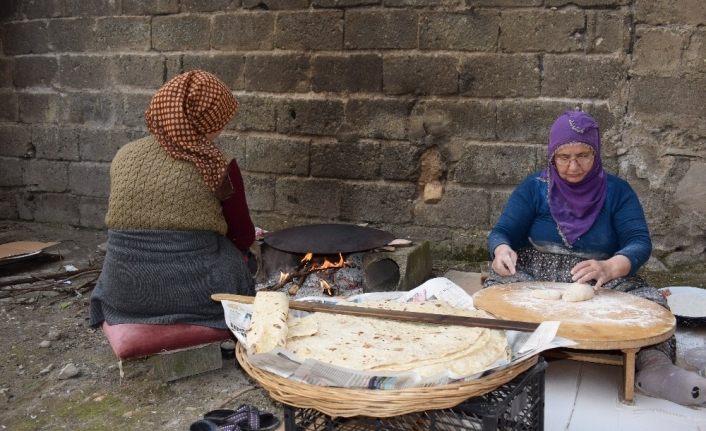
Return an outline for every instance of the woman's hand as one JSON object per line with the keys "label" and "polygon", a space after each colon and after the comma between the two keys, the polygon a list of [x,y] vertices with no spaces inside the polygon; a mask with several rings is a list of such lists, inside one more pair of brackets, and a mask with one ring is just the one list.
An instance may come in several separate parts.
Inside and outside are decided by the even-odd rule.
{"label": "woman's hand", "polygon": [[625,276],[630,272],[631,266],[630,260],[626,257],[622,255],[616,255],[609,259],[605,260],[588,260],[580,262],[573,267],[571,271],[573,282],[586,283],[592,280],[596,280],[595,288],[599,288],[614,279]]}
{"label": "woman's hand", "polygon": [[493,270],[500,276],[507,276],[514,275],[516,271],[517,254],[511,247],[506,244],[501,244],[496,247],[494,251],[494,258],[492,265]]}

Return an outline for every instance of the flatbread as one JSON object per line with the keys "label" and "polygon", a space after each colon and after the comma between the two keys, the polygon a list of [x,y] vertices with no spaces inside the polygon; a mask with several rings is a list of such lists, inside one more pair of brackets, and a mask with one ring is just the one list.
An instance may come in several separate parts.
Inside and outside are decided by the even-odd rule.
{"label": "flatbread", "polygon": [[257,293],[253,304],[251,322],[250,327],[246,333],[250,353],[265,353],[270,351],[277,347],[285,347],[288,331],[287,319],[289,304],[288,296],[283,292],[276,292],[262,291]]}

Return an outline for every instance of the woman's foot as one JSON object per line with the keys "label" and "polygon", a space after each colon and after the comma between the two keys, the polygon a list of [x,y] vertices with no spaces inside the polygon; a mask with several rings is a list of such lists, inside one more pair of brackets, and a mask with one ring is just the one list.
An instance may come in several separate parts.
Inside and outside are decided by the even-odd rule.
{"label": "woman's foot", "polygon": [[635,384],[636,388],[647,395],[668,400],[683,405],[706,405],[706,379],[698,374],[681,368],[673,364],[666,354],[656,349],[649,349],[639,353],[637,357],[637,367],[638,371],[635,378]]}

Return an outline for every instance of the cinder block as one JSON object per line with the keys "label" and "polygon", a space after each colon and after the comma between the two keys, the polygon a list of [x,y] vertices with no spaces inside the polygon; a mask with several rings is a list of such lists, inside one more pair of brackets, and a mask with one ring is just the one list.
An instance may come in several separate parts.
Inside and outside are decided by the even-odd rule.
{"label": "cinder block", "polygon": [[277,108],[277,131],[283,133],[319,135],[334,135],[339,129],[343,121],[344,106],[342,101],[334,99],[319,100],[305,99],[290,99],[279,104]]}
{"label": "cinder block", "polygon": [[408,141],[388,141],[381,142],[379,154],[380,160],[380,177],[385,179],[415,181],[419,173],[419,158],[423,150],[422,146],[416,145]]}
{"label": "cinder block", "polygon": [[110,165],[106,163],[80,162],[82,163],[71,163],[68,169],[70,190],[74,193],[85,196],[102,197],[108,197],[110,188],[110,175],[109,171]]}
{"label": "cinder block", "polygon": [[511,141],[530,142],[546,144],[548,135],[548,129],[557,116],[565,111],[575,109],[576,105],[570,102],[533,100],[535,101],[501,101],[497,103],[497,136],[500,140]]}
{"label": "cinder block", "polygon": [[646,0],[637,0],[635,3],[635,15],[637,24],[646,23],[653,25],[683,24],[694,25],[702,25],[706,20],[706,10],[701,2],[690,0],[656,1]]}
{"label": "cinder block", "polygon": [[[95,51],[145,51],[150,50],[150,17],[132,17],[118,16],[116,17],[104,17],[96,19],[94,38],[95,36]],[[197,33],[192,37],[197,38]]]}
{"label": "cinder block", "polygon": [[416,191],[416,184],[382,183],[346,183],[341,186],[341,217],[346,220],[385,223],[406,223],[412,221],[413,201]]}
{"label": "cinder block", "polygon": [[413,106],[414,102],[409,100],[389,99],[368,99],[350,98],[346,104],[345,111],[345,129],[354,131],[360,136],[370,138],[406,139],[408,118]]}
{"label": "cinder block", "polygon": [[70,93],[64,96],[62,111],[62,118],[64,122],[90,126],[111,126],[115,123],[118,113],[119,100],[116,100],[117,95],[108,93]]}
{"label": "cinder block", "polygon": [[633,57],[632,72],[639,75],[654,75],[667,77],[679,74],[681,67],[681,58],[684,47],[688,45],[688,35],[682,31],[662,28],[645,28],[641,26],[636,33],[636,41]]}
{"label": "cinder block", "polygon": [[309,174],[309,153],[310,141],[309,139],[252,137],[245,137],[246,159],[245,169],[251,172],[255,172],[276,173],[305,176]]}
{"label": "cinder block", "polygon": [[414,220],[415,224],[431,226],[439,226],[468,229],[473,228],[489,228],[489,198],[488,191],[483,189],[458,186],[446,183],[445,191],[440,201],[434,204],[426,204],[420,201],[416,205],[414,209]]}
{"label": "cinder block", "polygon": [[214,370],[221,369],[223,365],[220,347],[220,343],[212,343],[189,348],[166,352],[151,356],[149,360],[154,369],[155,375],[164,381],[172,381]]}
{"label": "cinder block", "polygon": [[213,23],[213,34],[211,44],[214,49],[227,51],[230,50],[271,50],[273,46],[274,42],[275,19],[273,14],[267,14],[256,12],[251,13],[246,13],[215,15]]}
{"label": "cinder block", "polygon": [[431,274],[432,262],[429,241],[424,241],[407,247],[400,247],[392,251],[371,252],[364,255],[363,260],[364,288],[365,292],[398,291],[408,291],[418,286],[428,279]]}
{"label": "cinder block", "polygon": [[491,140],[496,138],[496,121],[495,104],[490,102],[469,100],[440,100],[436,101],[425,101],[417,104],[412,114],[412,118],[420,118],[426,128],[431,118],[434,122],[440,122],[439,118],[443,118],[445,126],[438,129],[439,136],[455,136],[476,139],[486,139]]}
{"label": "cinder block", "polygon": [[706,53],[706,29],[701,28],[694,31],[691,37],[689,45],[684,54],[684,57],[687,68],[691,71],[702,73],[706,73]]}
{"label": "cinder block", "polygon": [[123,125],[129,127],[133,127],[146,129],[145,115],[144,114],[154,93],[124,93],[122,96],[123,101],[120,122]]}
{"label": "cinder block", "polygon": [[583,11],[577,10],[523,10],[502,11],[501,18],[500,49],[504,52],[560,52],[579,51],[583,49],[582,42],[582,35],[585,31],[585,19]]}
{"label": "cinder block", "polygon": [[15,58],[14,69],[14,84],[18,87],[32,87],[36,86],[47,87],[51,87],[58,72],[58,65],[56,57],[42,56],[21,56]]}
{"label": "cinder block", "polygon": [[339,92],[379,92],[382,87],[382,57],[377,54],[355,54],[346,56],[332,55],[322,55],[314,57],[312,61],[312,89],[318,92],[322,91]]}
{"label": "cinder block", "polygon": [[276,127],[275,118],[276,107],[278,102],[271,97],[258,95],[238,95],[239,107],[234,119],[228,124],[227,129],[240,130],[274,131]]}
{"label": "cinder block", "polygon": [[48,52],[48,46],[47,25],[46,21],[36,20],[37,21],[17,22],[6,23],[2,25],[2,34],[3,48],[6,55],[31,54],[39,54]]}
{"label": "cinder block", "polygon": [[94,38],[94,32],[95,18],[57,18],[48,21],[48,38],[51,50],[55,52],[81,52],[96,50],[96,44]]}
{"label": "cinder block", "polygon": [[630,40],[631,17],[627,10],[610,11],[602,10],[587,13],[588,29],[588,44],[589,52],[594,53],[626,53],[629,48]]}
{"label": "cinder block", "polygon": [[280,213],[298,216],[316,216],[331,219],[337,218],[340,214],[339,204],[341,191],[341,181],[321,179],[306,179],[291,177],[279,177],[276,182],[275,195],[275,210]]}
{"label": "cinder block", "polygon": [[248,206],[251,211],[273,211],[275,207],[275,189],[276,179],[269,175],[261,175],[248,173],[243,175],[245,189],[247,198]]}
{"label": "cinder block", "polygon": [[19,107],[20,100],[17,93],[13,90],[9,89],[0,91],[0,97],[3,102],[0,106],[0,120],[4,120],[12,122],[16,122],[21,117]]}
{"label": "cinder block", "polygon": [[111,161],[118,149],[127,143],[144,137],[147,133],[131,130],[123,130],[117,129],[108,131],[104,129],[84,128],[62,128],[59,132],[59,141],[78,143],[79,154],[82,161],[107,162]]}
{"label": "cinder block", "polygon": [[[15,62],[15,58],[2,57],[0,60],[0,86],[5,88],[14,86],[13,79],[13,75]],[[2,48],[0,45],[0,49]]]}
{"label": "cinder block", "polygon": [[494,190],[490,192],[490,201],[489,216],[490,226],[495,226],[513,190]]}
{"label": "cinder block", "polygon": [[664,117],[672,126],[690,129],[694,127],[695,119],[706,117],[706,106],[703,102],[706,98],[706,79],[693,78],[691,79],[675,77],[664,78],[654,77],[638,77],[632,79],[631,83],[630,102],[631,110],[640,114],[657,114]]}
{"label": "cinder block", "polygon": [[248,9],[255,8],[269,10],[307,9],[309,5],[309,0],[242,0],[242,7]]}
{"label": "cinder block", "polygon": [[426,94],[443,95],[458,93],[458,61],[456,56],[440,55],[405,55],[403,56],[385,56],[383,60],[383,91],[387,94],[411,94],[422,95]]}
{"label": "cinder block", "polygon": [[0,158],[0,186],[5,187],[22,186],[24,185],[23,174],[23,167],[26,163],[26,161],[13,158]]}
{"label": "cinder block", "polygon": [[[19,218],[16,200],[17,197],[15,191],[9,191],[7,192],[0,192],[0,219],[7,220],[15,220]],[[2,175],[0,175],[0,183],[2,180]]]}
{"label": "cinder block", "polygon": [[72,16],[95,16],[116,15],[120,15],[120,2],[106,2],[103,0],[64,0],[64,5],[67,15]]}
{"label": "cinder block", "polygon": [[[19,117],[21,122],[26,123],[55,123],[59,120],[61,113],[61,105],[60,96],[56,93],[18,93],[17,102],[19,106]],[[5,105],[11,99],[5,99]]]}
{"label": "cinder block", "polygon": [[545,0],[545,6],[556,7],[564,6],[569,5],[575,5],[581,7],[617,6],[622,5],[626,5],[630,3],[630,0]]}
{"label": "cinder block", "polygon": [[358,6],[380,4],[383,0],[312,0],[312,7],[329,8],[338,8],[354,6]]}
{"label": "cinder block", "polygon": [[246,164],[246,146],[247,140],[252,137],[249,135],[237,133],[225,132],[220,135],[215,142],[218,147],[222,149],[227,158],[229,157],[235,159],[241,168],[241,170],[245,168]]}
{"label": "cinder block", "polygon": [[105,217],[108,207],[108,202],[107,198],[81,197],[79,207],[79,222],[81,226],[89,227],[99,229],[105,229]]}
{"label": "cinder block", "polygon": [[22,194],[22,198],[18,203],[18,210],[22,219],[40,222],[60,223],[70,225],[78,225],[79,221],[79,197],[65,193],[40,193],[28,192]]}
{"label": "cinder block", "polygon": [[517,184],[529,174],[537,170],[536,147],[528,145],[517,145],[503,144],[491,145],[475,143],[466,143],[462,156],[454,170],[453,180],[463,184],[486,184],[490,185],[503,184]]}
{"label": "cinder block", "polygon": [[416,11],[408,10],[363,11],[359,10],[347,10],[345,17],[344,49],[411,49],[417,47],[417,26],[418,16]]}
{"label": "cinder block", "polygon": [[482,11],[472,10],[461,12],[433,12],[421,14],[420,21],[419,48],[423,50],[453,50],[494,52],[496,48],[500,22],[500,14],[496,11]]}
{"label": "cinder block", "polygon": [[300,50],[340,50],[343,45],[343,11],[335,11],[331,10],[315,11],[301,12],[283,12],[278,14],[274,38],[274,46],[279,49]]}
{"label": "cinder block", "polygon": [[21,9],[22,14],[28,19],[36,19],[49,18],[61,16],[64,14],[64,5],[62,0],[46,0],[42,1],[34,1],[22,2],[17,5],[17,9]]}
{"label": "cinder block", "polygon": [[32,145],[31,131],[30,127],[18,124],[0,124],[0,156],[9,157],[23,157],[33,150]]}
{"label": "cinder block", "polygon": [[227,0],[180,0],[182,12],[214,12],[231,10],[240,6],[239,1]]}
{"label": "cinder block", "polygon": [[605,99],[609,98],[624,85],[627,75],[627,67],[624,60],[610,57],[566,55],[544,55],[544,72],[542,90],[543,95],[559,97],[580,98],[596,98]]}
{"label": "cinder block", "polygon": [[380,146],[378,142],[371,141],[353,142],[337,142],[314,142],[311,146],[311,175],[315,177],[322,177],[356,179],[377,179],[379,175],[379,156]]}
{"label": "cinder block", "polygon": [[161,51],[209,50],[210,46],[210,24],[209,17],[200,15],[172,15],[168,16],[159,16],[152,18],[152,48]]}
{"label": "cinder block", "polygon": [[122,11],[124,15],[157,15],[178,13],[180,0],[122,0]]}
{"label": "cinder block", "polygon": [[162,85],[165,68],[165,57],[158,55],[141,55],[126,54],[111,58],[111,63],[112,75],[117,85],[123,85],[144,88],[156,89]]}
{"label": "cinder block", "polygon": [[26,165],[23,179],[25,184],[29,189],[38,191],[61,192],[67,191],[69,183],[68,178],[68,162],[59,162],[47,160],[29,160]]}
{"label": "cinder block", "polygon": [[300,54],[264,54],[260,55],[250,55],[246,57],[244,73],[244,87],[250,91],[293,92],[307,92],[310,88],[308,73],[309,69],[309,60],[307,56]]}
{"label": "cinder block", "polygon": [[186,71],[194,69],[202,69],[210,72],[214,74],[232,89],[243,88],[243,72],[245,61],[245,56],[238,54],[218,54],[184,54],[182,60],[182,69]]}
{"label": "cinder block", "polygon": [[539,95],[540,87],[540,75],[539,58],[535,55],[516,55],[488,54],[462,59],[459,68],[459,91],[463,96],[480,97],[535,97]]}
{"label": "cinder block", "polygon": [[97,56],[75,55],[64,55],[59,57],[59,76],[58,81],[61,86],[66,88],[81,89],[101,89],[111,87],[110,72],[110,61],[109,57]]}

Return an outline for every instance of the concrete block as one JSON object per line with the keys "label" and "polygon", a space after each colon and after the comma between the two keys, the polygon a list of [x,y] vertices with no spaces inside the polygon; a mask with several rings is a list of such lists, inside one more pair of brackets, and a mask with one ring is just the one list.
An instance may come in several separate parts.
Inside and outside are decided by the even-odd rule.
{"label": "concrete block", "polygon": [[211,343],[204,345],[157,354],[150,357],[149,360],[154,368],[155,375],[164,381],[172,381],[210,371],[221,369],[223,365],[221,356],[220,343]]}
{"label": "concrete block", "polygon": [[640,75],[654,75],[666,77],[677,75],[681,72],[681,62],[682,52],[689,42],[689,35],[682,30],[663,28],[647,28],[640,26],[636,32],[636,39],[631,72]]}
{"label": "concrete block", "polygon": [[47,29],[49,45],[50,50],[56,52],[79,52],[92,51],[96,49],[94,30],[95,22],[95,18],[61,18],[49,20]]}
{"label": "concrete block", "polygon": [[420,14],[419,31],[419,48],[423,50],[449,50],[494,52],[496,49],[500,23],[500,12],[489,10],[471,10],[460,12],[432,12]]}
{"label": "concrete block", "polygon": [[681,0],[665,1],[643,0],[636,0],[634,5],[636,24],[646,23],[653,25],[684,24],[697,26],[702,25],[706,22],[706,9],[701,1],[697,0]]}
{"label": "concrete block", "polygon": [[18,124],[0,124],[0,156],[5,157],[17,157],[15,158],[25,157],[35,152],[32,143],[31,128],[27,126]]}
{"label": "concrete block", "polygon": [[408,10],[352,10],[346,10],[344,29],[344,49],[411,49],[417,47],[417,27],[418,15],[416,11]]}
{"label": "concrete block", "polygon": [[501,15],[500,50],[504,52],[560,52],[581,51],[583,47],[582,39],[585,32],[585,17],[583,11],[577,10],[524,10],[502,10]]}
{"label": "concrete block", "polygon": [[215,12],[233,10],[240,6],[240,0],[181,0],[181,8],[182,12]]}
{"label": "concrete block", "polygon": [[691,72],[706,73],[706,29],[697,29],[692,35],[687,49],[684,54],[684,60],[687,70]]}
{"label": "concrete block", "polygon": [[18,118],[22,118],[20,112],[20,98],[14,90],[10,89],[0,90],[0,97],[3,102],[0,106],[0,120],[3,120],[11,122],[16,122]]}
{"label": "concrete block", "polygon": [[68,177],[68,162],[44,160],[29,160],[25,165],[23,180],[26,187],[30,190],[36,191],[59,192],[68,191],[69,182]]}
{"label": "concrete block", "polygon": [[[17,102],[19,106],[19,118],[22,123],[55,123],[60,120],[61,112],[61,104],[63,103],[57,93],[19,93],[17,97]],[[5,99],[6,104],[9,99]]]}
{"label": "concrete block", "polygon": [[275,208],[276,212],[297,216],[314,216],[323,217],[330,220],[338,217],[340,213],[339,203],[341,191],[341,183],[335,180],[299,178],[293,177],[279,177],[276,182],[275,191]]}
{"label": "concrete block", "polygon": [[144,137],[147,133],[139,131],[124,129],[107,130],[103,129],[83,128],[75,129],[63,129],[59,130],[59,139],[66,142],[74,142],[78,144],[80,157],[82,161],[104,162],[110,162],[118,150],[124,145],[130,142]]}
{"label": "concrete block", "polygon": [[630,42],[631,16],[627,10],[610,11],[602,10],[587,13],[588,31],[588,48],[590,53],[625,53],[629,50]]}
{"label": "concrete block", "polygon": [[301,12],[282,12],[278,13],[274,37],[274,45],[276,49],[295,50],[340,50],[343,45],[343,11],[333,10],[314,11]]}
{"label": "concrete block", "polygon": [[500,140],[530,142],[546,144],[548,135],[548,130],[555,118],[563,112],[577,107],[571,102],[533,100],[531,101],[502,101],[497,103],[497,136]]}
{"label": "concrete block", "polygon": [[310,139],[253,137],[247,136],[244,140],[246,144],[245,169],[252,172],[274,173],[305,176],[309,174],[309,153]]}
{"label": "concrete block", "polygon": [[373,141],[349,142],[315,142],[311,144],[311,175],[315,177],[325,177],[345,179],[377,179],[379,175],[379,158],[380,143]]}
{"label": "concrete block", "polygon": [[384,179],[393,180],[400,180],[415,181],[419,174],[419,158],[423,150],[421,146],[416,145],[407,141],[391,141],[387,140],[380,143],[379,157],[380,169],[380,177]]}
{"label": "concrete block", "polygon": [[202,69],[214,74],[232,89],[244,88],[243,79],[245,59],[245,55],[235,54],[192,54],[188,53],[183,55],[182,62],[182,70],[186,71],[194,69]]}
{"label": "concrete block", "polygon": [[379,92],[382,87],[382,75],[383,69],[381,56],[377,54],[357,54],[352,55],[323,55],[315,56],[312,60],[312,90],[319,92]]}
{"label": "concrete block", "polygon": [[454,181],[464,184],[517,184],[528,175],[537,170],[536,147],[528,145],[515,145],[505,144],[491,145],[475,143],[468,143],[461,159],[455,167],[453,175]]}
{"label": "concrete block", "polygon": [[309,4],[309,0],[242,0],[242,7],[248,9],[279,10],[304,9],[308,8]]}
{"label": "concrete block", "polygon": [[59,85],[65,88],[80,89],[103,89],[111,86],[111,61],[110,57],[98,56],[76,55],[63,55],[59,57],[59,74],[58,81]]}
{"label": "concrete block", "polygon": [[273,211],[275,207],[275,189],[276,179],[270,175],[261,175],[248,173],[243,175],[245,189],[247,198],[248,206],[251,211]]}
{"label": "concrete block", "polygon": [[341,185],[341,218],[347,221],[385,223],[406,223],[412,221],[413,202],[416,192],[416,184],[386,183],[348,183]]}
{"label": "concrete block", "polygon": [[381,4],[382,0],[312,0],[312,6],[318,8],[341,8],[346,7],[357,6],[370,5]]}
{"label": "concrete block", "polygon": [[637,114],[651,114],[664,117],[667,123],[673,126],[688,129],[692,128],[695,121],[706,116],[706,106],[703,102],[706,98],[706,79],[700,78],[687,78],[671,77],[667,78],[651,77],[638,77],[631,80],[630,102],[631,110]]}
{"label": "concrete block", "polygon": [[275,114],[278,101],[270,97],[256,94],[237,95],[239,106],[234,119],[233,119],[226,128],[234,130],[241,130],[274,131],[276,127],[275,118]]}
{"label": "concrete block", "polygon": [[[17,220],[19,216],[16,199],[16,193],[13,191],[0,191],[0,219],[7,220]],[[0,183],[2,180],[2,174],[0,174]]]}
{"label": "concrete block", "polygon": [[420,119],[428,131],[431,122],[439,123],[441,118],[446,126],[438,128],[434,136],[455,136],[476,139],[495,139],[496,130],[495,119],[495,104],[490,102],[470,100],[434,100],[419,102],[415,107],[411,119]]}
{"label": "concrete block", "polygon": [[7,187],[24,186],[24,180],[23,175],[24,170],[23,168],[26,163],[26,160],[19,160],[15,158],[0,158],[0,187]]}
{"label": "concrete block", "polygon": [[110,172],[109,174],[110,165],[106,163],[80,162],[82,163],[71,163],[68,170],[69,178],[69,187],[72,192],[79,195],[97,197],[108,197],[110,189]]}
{"label": "concrete block", "polygon": [[121,8],[120,2],[107,2],[103,0],[64,0],[64,5],[67,16],[95,16],[118,15],[121,13],[120,6]]}
{"label": "concrete block", "polygon": [[248,139],[253,137],[249,135],[229,132],[223,132],[217,139],[215,143],[223,151],[227,158],[230,157],[235,159],[242,170],[246,164],[246,144]]}
{"label": "concrete block", "polygon": [[115,84],[152,89],[158,89],[163,83],[165,71],[165,57],[158,55],[145,55],[123,54],[111,58],[110,66]]}
{"label": "concrete block", "polygon": [[[132,17],[118,16],[116,17],[104,17],[96,19],[94,38],[95,50],[100,51],[147,51],[151,49],[150,40],[150,17]],[[195,33],[192,38],[199,38],[198,33]],[[208,27],[205,32],[208,36]],[[185,25],[189,25],[188,21]]]}
{"label": "concrete block", "polygon": [[455,7],[459,7],[464,5],[464,0],[384,0],[384,5],[387,7],[432,7],[436,6]]}
{"label": "concrete block", "polygon": [[470,57],[462,59],[459,68],[459,91],[463,96],[480,97],[538,97],[540,89],[540,74],[539,57],[535,55],[513,55],[490,54]]}
{"label": "concrete block", "polygon": [[414,224],[470,229],[468,228],[489,228],[488,216],[489,212],[489,196],[487,190],[458,186],[447,183],[442,199],[437,204],[426,204],[420,201],[414,206]]}
{"label": "concrete block", "polygon": [[305,92],[310,90],[309,73],[309,57],[299,54],[283,54],[250,55],[246,57],[244,76],[244,88],[250,91],[293,92]]}
{"label": "concrete block", "polygon": [[146,123],[144,114],[154,93],[124,93],[122,96],[122,103],[120,117],[120,124],[129,127],[146,129]]}
{"label": "concrete block", "polygon": [[630,0],[548,0],[545,2],[545,6],[554,7],[559,7],[569,5],[575,5],[581,7],[598,7],[602,6],[607,7],[613,7],[621,5],[625,5],[630,4]]}
{"label": "concrete block", "polygon": [[540,6],[543,4],[543,0],[473,0],[473,5],[481,7],[517,7]]}
{"label": "concrete block", "polygon": [[179,0],[122,0],[122,13],[125,15],[152,15],[173,14],[179,12]]}
{"label": "concrete block", "polygon": [[544,55],[544,72],[542,90],[543,95],[559,97],[580,98],[593,98],[608,99],[623,87],[627,77],[627,66],[624,60],[610,57],[561,55]]}
{"label": "concrete block", "polygon": [[152,48],[159,51],[173,51],[206,50],[210,49],[210,18],[202,15],[171,15],[167,16],[159,16],[152,18]]}
{"label": "concrete block", "polygon": [[274,14],[263,13],[259,12],[216,15],[213,22],[213,34],[211,42],[212,48],[219,50],[229,51],[236,50],[272,50],[274,42],[275,20]]}
{"label": "concrete block", "polygon": [[117,118],[120,101],[116,99],[116,95],[108,93],[69,93],[64,96],[62,111],[62,118],[64,122],[90,126],[105,127],[114,125]]}
{"label": "concrete block", "polygon": [[39,54],[48,52],[49,48],[47,26],[46,21],[36,20],[37,21],[15,22],[6,23],[2,25],[1,31],[4,53],[7,55],[30,54]]}
{"label": "concrete block", "polygon": [[18,2],[17,8],[21,10],[21,14],[28,19],[37,19],[58,17],[64,15],[65,12],[63,0],[43,0],[39,1],[32,1]]}
{"label": "concrete block", "polygon": [[99,229],[106,229],[105,221],[105,217],[108,207],[108,202],[107,198],[81,197],[79,207],[79,222],[81,226],[89,227]]}
{"label": "concrete block", "polygon": [[79,214],[79,197],[64,193],[48,193],[28,192],[22,194],[23,198],[18,204],[21,218],[38,222],[60,223],[71,225],[78,225],[80,219]]}
{"label": "concrete block", "polygon": [[14,59],[14,73],[13,81],[15,86],[20,87],[51,87],[54,81],[58,71],[58,63],[56,57],[42,56],[21,56]]}
{"label": "concrete block", "polygon": [[440,55],[419,55],[385,56],[383,60],[383,90],[385,94],[446,95],[458,93],[458,61],[456,56]]}
{"label": "concrete block", "polygon": [[291,99],[285,101],[278,105],[276,114],[277,122],[276,128],[278,132],[284,133],[318,135],[334,135],[339,129],[344,119],[344,106],[342,101],[333,99],[323,100],[301,99]]}
{"label": "concrete block", "polygon": [[405,139],[407,135],[407,128],[408,118],[413,106],[414,101],[395,99],[380,99],[352,98],[347,101],[345,108],[345,129],[355,131],[359,136],[369,138],[398,139]]}
{"label": "concrete block", "polygon": [[420,243],[414,243],[408,247],[400,247],[392,251],[366,253],[363,258],[364,292],[398,291],[408,291],[420,285],[430,277],[432,268],[432,261],[429,241],[424,241]]}
{"label": "concrete block", "polygon": [[495,226],[512,192],[511,190],[494,190],[490,192],[490,208],[489,212],[490,226]]}
{"label": "concrete block", "polygon": [[[13,84],[13,79],[15,64],[15,58],[2,57],[0,60],[0,87],[6,88],[11,87],[18,84]],[[0,44],[0,49],[2,48]]]}

